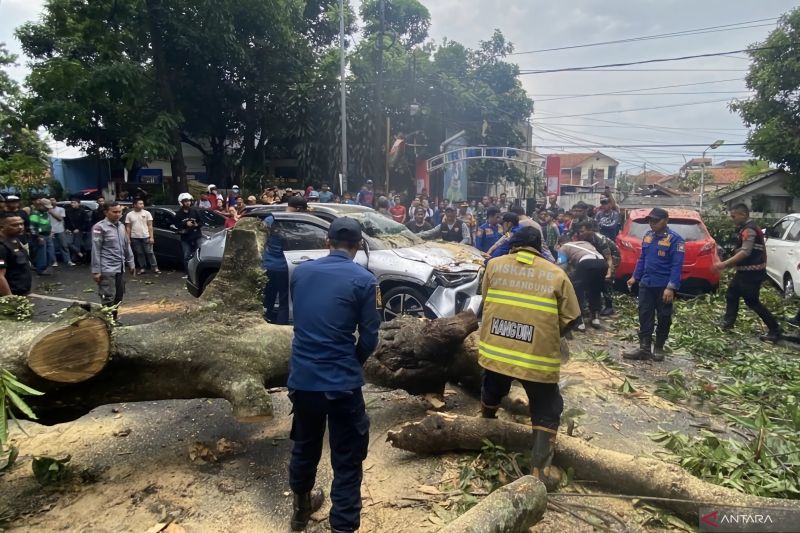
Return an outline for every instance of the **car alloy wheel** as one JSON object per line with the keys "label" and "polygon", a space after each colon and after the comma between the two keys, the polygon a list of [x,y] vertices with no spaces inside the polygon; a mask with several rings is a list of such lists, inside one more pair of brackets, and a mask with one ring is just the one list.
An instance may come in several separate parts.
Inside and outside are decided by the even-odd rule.
{"label": "car alloy wheel", "polygon": [[400,316],[405,315],[416,317],[424,317],[424,303],[417,290],[411,288],[399,287],[390,290],[383,298],[383,321],[389,321]]}
{"label": "car alloy wheel", "polygon": [[795,297],[795,290],[793,281],[790,275],[785,275],[783,295],[784,299],[791,299]]}

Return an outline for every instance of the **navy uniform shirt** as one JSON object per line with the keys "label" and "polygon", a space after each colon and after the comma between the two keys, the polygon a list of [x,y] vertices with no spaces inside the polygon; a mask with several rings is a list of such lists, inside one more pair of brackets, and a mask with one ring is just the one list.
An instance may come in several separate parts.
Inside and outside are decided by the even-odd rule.
{"label": "navy uniform shirt", "polygon": [[[354,262],[346,252],[333,249],[328,256],[301,264],[294,270],[291,281],[291,290],[293,305],[294,328],[288,385],[289,390],[332,392],[357,389],[364,384],[362,365],[377,346],[378,340],[380,296],[376,278],[371,272]],[[357,344],[354,334],[357,328],[359,334]]]}
{"label": "navy uniform shirt", "polygon": [[685,243],[683,238],[673,230],[667,228],[663,234],[657,234],[650,229],[643,237],[642,250],[632,277],[644,287],[663,287],[677,290],[680,286],[681,274],[684,261]]}

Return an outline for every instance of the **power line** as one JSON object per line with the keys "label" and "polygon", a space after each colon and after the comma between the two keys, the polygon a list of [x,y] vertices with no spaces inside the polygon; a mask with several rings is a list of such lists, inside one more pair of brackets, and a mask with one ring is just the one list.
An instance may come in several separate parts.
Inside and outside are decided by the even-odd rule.
{"label": "power line", "polygon": [[562,72],[581,71],[596,69],[631,66],[636,65],[658,63],[722,56],[729,54],[742,53],[776,49],[785,49],[799,43],[790,43],[786,45],[758,47],[721,52],[717,52],[664,58],[658,58],[628,62],[623,62],[606,64],[589,66],[573,67],[567,67],[555,69],[529,70],[520,71],[520,75],[554,73]]}
{"label": "power line", "polygon": [[744,26],[768,21],[775,22],[778,17],[767,18],[731,24],[692,29],[675,32],[622,39],[607,41],[582,44],[557,47],[519,52],[515,52],[507,55],[522,55],[564,50],[568,50],[591,47],[658,39],[696,35],[726,31],[730,31],[769,26],[773,24],[761,24],[753,26]]}
{"label": "power line", "polygon": [[710,91],[666,92],[645,93],[635,92],[620,92],[600,94],[578,94],[562,97],[539,99],[535,99],[536,103],[570,99],[606,96],[664,96],[687,95],[701,95],[728,94],[747,95],[752,94],[744,90],[737,91]]}
{"label": "power line", "polygon": [[716,100],[711,100],[678,104],[673,104],[661,106],[655,106],[640,108],[632,108],[619,110],[595,112],[582,114],[563,115],[559,115],[548,117],[543,117],[544,120],[563,118],[583,117],[588,116],[610,114],[639,111],[642,111],[689,106],[725,102],[729,102],[731,99],[720,99]]}
{"label": "power line", "polygon": [[[728,79],[700,82],[677,84],[666,85],[633,89],[625,89],[625,91],[630,93],[637,92],[663,89],[687,87],[720,83],[738,81],[742,81],[741,78],[728,78]],[[543,94],[538,95],[541,96],[563,96],[563,99],[574,98],[586,96],[601,95],[608,95],[619,94],[619,91],[611,91],[613,92],[598,93],[582,95]]]}
{"label": "power line", "polygon": [[[749,72],[748,69],[700,68],[660,68],[628,69],[620,68],[616,69],[612,68],[595,68],[585,67],[580,70],[566,70],[566,72],[579,73],[590,72],[738,72],[742,73]],[[565,72],[561,70],[550,70],[548,71],[530,71],[522,72],[518,75],[535,74],[545,74],[561,72]]]}

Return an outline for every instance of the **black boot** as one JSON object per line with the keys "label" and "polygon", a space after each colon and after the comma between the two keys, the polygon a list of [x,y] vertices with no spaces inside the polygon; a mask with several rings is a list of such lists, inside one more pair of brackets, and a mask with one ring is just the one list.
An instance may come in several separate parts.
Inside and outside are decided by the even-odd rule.
{"label": "black boot", "polygon": [[304,530],[308,523],[312,514],[321,507],[324,500],[324,492],[320,489],[314,489],[310,492],[302,494],[294,493],[293,498],[293,512],[290,524],[292,531],[300,531]]}
{"label": "black boot", "polygon": [[482,403],[481,404],[481,417],[488,419],[496,419],[496,413],[500,406],[488,406]]}
{"label": "black boot", "polygon": [[664,360],[666,353],[664,349],[666,339],[657,337],[654,344],[652,357],[653,361],[659,362]]}
{"label": "black boot", "polygon": [[652,337],[643,335],[640,338],[639,348],[637,348],[623,353],[623,358],[631,360],[650,360],[652,357],[651,351]]}
{"label": "black boot", "polygon": [[779,328],[775,330],[771,330],[765,335],[760,336],[760,340],[767,342],[773,343],[777,343],[782,337],[782,332]]}
{"label": "black boot", "polygon": [[555,449],[555,443],[557,435],[557,430],[538,426],[533,426],[533,445],[531,459],[532,470],[531,474],[542,482],[549,491],[557,489],[560,482],[560,474],[557,468],[551,465]]}

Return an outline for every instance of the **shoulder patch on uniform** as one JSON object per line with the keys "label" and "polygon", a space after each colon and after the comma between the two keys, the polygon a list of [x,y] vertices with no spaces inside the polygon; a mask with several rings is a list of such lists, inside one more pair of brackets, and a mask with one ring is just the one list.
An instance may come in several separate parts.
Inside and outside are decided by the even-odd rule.
{"label": "shoulder patch on uniform", "polygon": [[685,252],[685,242],[681,240],[677,243],[676,248],[678,252]]}
{"label": "shoulder patch on uniform", "polygon": [[379,285],[376,285],[376,309],[380,310],[383,307],[382,302],[382,296],[381,292],[380,287]]}
{"label": "shoulder patch on uniform", "polygon": [[648,244],[652,242],[653,238],[652,235],[648,234],[644,236],[643,242]]}

